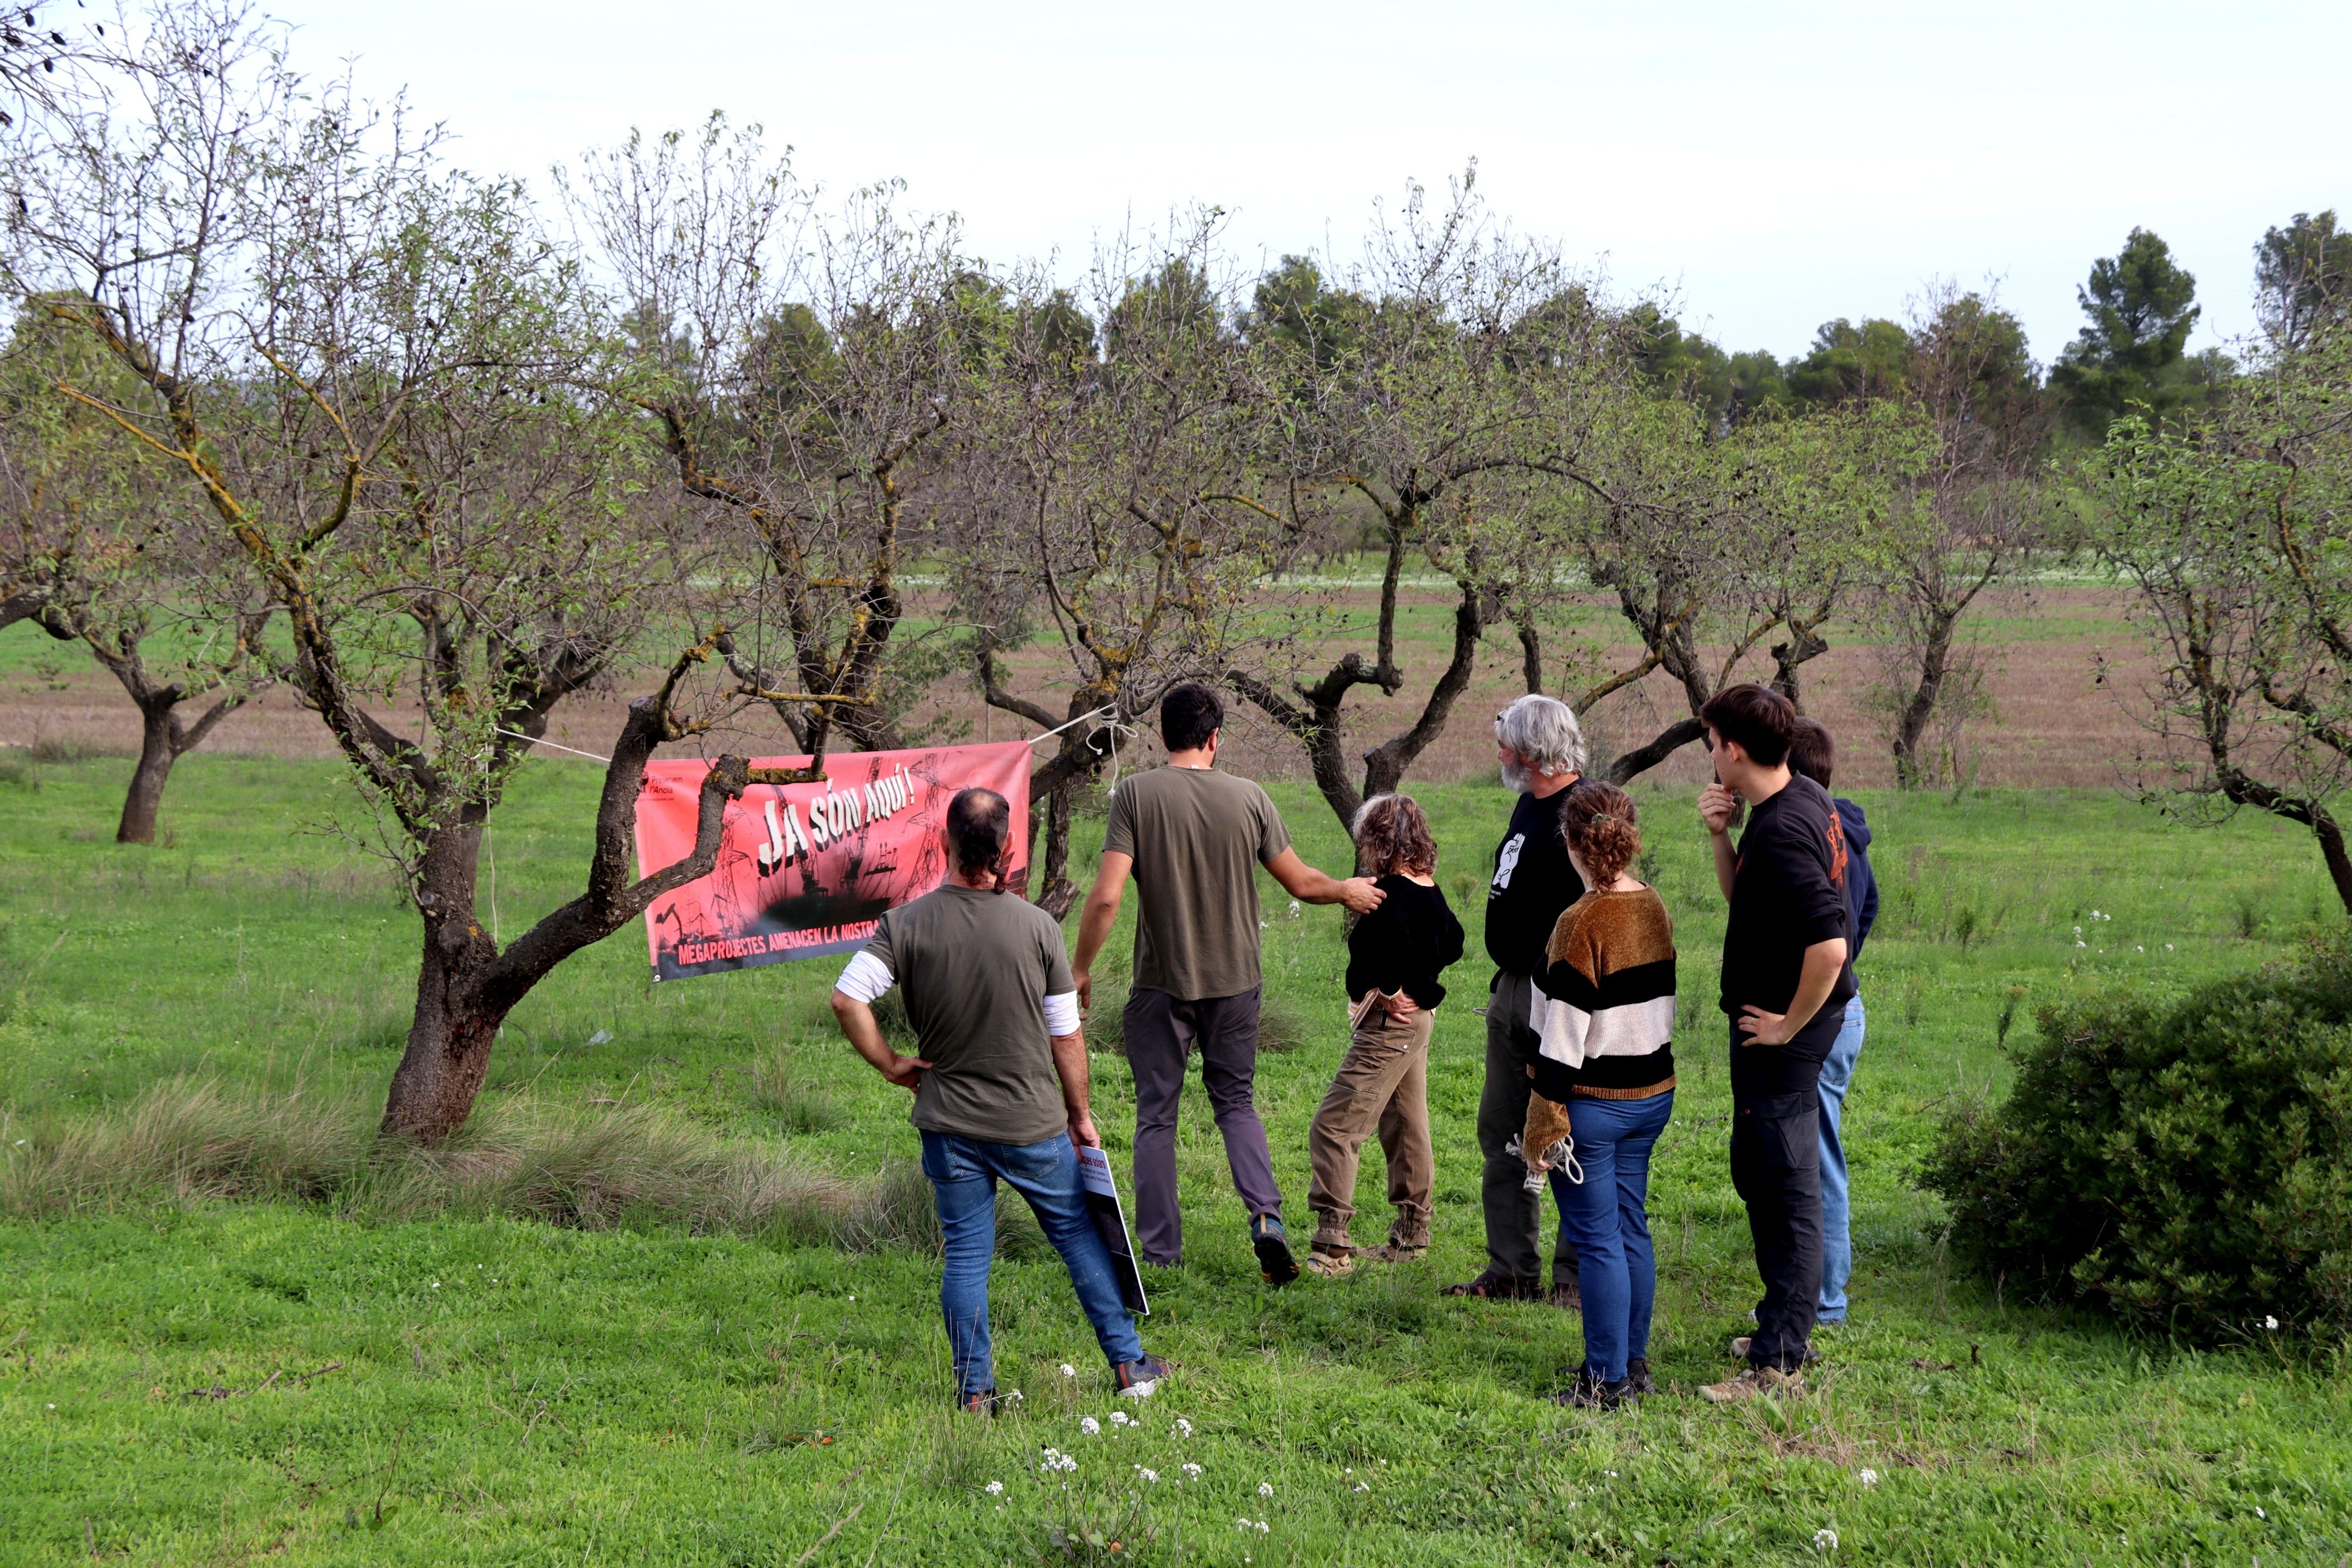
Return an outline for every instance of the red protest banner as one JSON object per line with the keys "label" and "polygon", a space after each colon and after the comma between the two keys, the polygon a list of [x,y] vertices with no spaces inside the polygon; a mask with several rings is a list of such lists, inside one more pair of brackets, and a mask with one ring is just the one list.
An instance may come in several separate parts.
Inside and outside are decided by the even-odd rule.
{"label": "red protest banner", "polygon": [[[655,901],[646,914],[654,977],[663,980],[851,951],[871,938],[881,912],[929,892],[942,881],[947,865],[941,830],[947,806],[959,790],[976,785],[997,790],[1013,805],[1015,883],[1026,870],[1029,745],[1009,743],[828,755],[825,783],[752,786],[726,808],[718,861],[709,875]],[[656,761],[648,764],[635,814],[640,874],[672,864],[691,853],[704,763]],[[804,766],[803,758],[755,759],[755,768]]]}

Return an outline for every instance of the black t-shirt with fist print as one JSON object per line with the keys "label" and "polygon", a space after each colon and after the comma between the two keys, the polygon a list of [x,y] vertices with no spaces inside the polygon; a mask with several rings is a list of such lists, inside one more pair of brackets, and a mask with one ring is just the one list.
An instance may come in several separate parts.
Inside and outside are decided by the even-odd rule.
{"label": "black t-shirt with fist print", "polygon": [[1566,791],[1540,799],[1529,792],[1521,794],[1497,852],[1486,903],[1486,944],[1490,960],[1503,972],[1522,975],[1539,974],[1547,967],[1546,948],[1560,913],[1583,895],[1585,888],[1571,865],[1560,830],[1559,808]]}

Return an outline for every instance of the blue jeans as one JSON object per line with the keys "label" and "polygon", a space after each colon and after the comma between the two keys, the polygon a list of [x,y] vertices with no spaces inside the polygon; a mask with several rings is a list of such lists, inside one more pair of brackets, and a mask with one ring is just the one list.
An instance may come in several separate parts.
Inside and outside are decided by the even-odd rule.
{"label": "blue jeans", "polygon": [[1097,1230],[1086,1203],[1075,1149],[1066,1132],[1027,1145],[1004,1144],[923,1130],[922,1169],[932,1184],[946,1247],[940,1301],[961,1394],[978,1394],[995,1387],[986,1293],[995,1243],[995,1193],[1000,1177],[1027,1200],[1045,1236],[1061,1256],[1104,1353],[1112,1365],[1141,1360],[1144,1352],[1118,1286],[1111,1256]]}
{"label": "blue jeans", "polygon": [[1655,1292],[1654,1254],[1644,1209],[1653,1146],[1671,1119],[1673,1092],[1637,1100],[1612,1100],[1576,1096],[1568,1104],[1576,1159],[1583,1182],[1572,1183],[1564,1170],[1552,1173],[1550,1182],[1566,1232],[1575,1246],[1585,1342],[1585,1369],[1594,1379],[1611,1384],[1627,1377],[1629,1360],[1645,1359]]}
{"label": "blue jeans", "polygon": [[1820,1183],[1823,1211],[1823,1262],[1818,1321],[1835,1323],[1845,1320],[1848,1306],[1845,1289],[1852,1268],[1848,1168],[1841,1137],[1842,1109],[1864,1038],[1865,1016],[1863,998],[1857,994],[1846,1005],[1843,1027],[1822,1066],[1819,1079],[1821,1163]]}

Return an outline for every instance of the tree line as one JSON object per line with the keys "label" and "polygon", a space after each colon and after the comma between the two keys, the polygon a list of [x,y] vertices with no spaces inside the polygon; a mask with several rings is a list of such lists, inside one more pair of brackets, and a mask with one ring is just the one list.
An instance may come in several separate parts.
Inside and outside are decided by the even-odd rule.
{"label": "tree line", "polygon": [[[502,1018],[551,969],[711,866],[725,803],[756,779],[817,775],[829,752],[905,744],[928,697],[959,688],[1057,738],[1033,777],[1035,898],[1066,910],[1071,819],[1117,743],[1176,679],[1223,683],[1290,742],[1337,815],[1397,783],[1449,724],[1489,637],[1516,643],[1524,686],[1561,695],[1613,741],[1601,769],[1622,782],[1700,738],[1699,705],[1752,671],[1803,703],[1807,666],[1840,637],[1866,641],[1898,778],[1936,781],[1983,690],[1971,614],[2045,561],[2097,554],[2162,605],[2136,520],[2160,503],[2202,541],[2214,509],[2335,463],[2341,432],[2282,387],[2333,386],[2342,251],[2328,214],[2272,231],[2261,249],[2268,335],[2242,364],[2185,353],[2194,283],[2141,231],[2084,286],[2085,332],[2044,375],[1992,291],[1929,285],[1906,321],[1832,322],[1799,361],[1723,354],[1649,300],[1619,300],[1486,207],[1475,172],[1375,213],[1360,262],[1294,256],[1260,276],[1237,263],[1214,208],[1101,241],[1081,272],[978,260],[951,217],[911,212],[895,184],[823,198],[750,126],[631,135],[559,171],[551,199],[452,164],[440,129],[294,68],[282,28],[231,0],[168,0],[101,31],[11,29],[0,52],[9,153],[5,274],[16,307],[0,372],[0,613],[89,648],[142,711],[143,739],[119,837],[148,841],[173,762],[266,684],[289,691],[333,738],[423,928],[417,1008],[384,1118],[387,1133],[432,1140],[465,1121]],[[614,688],[626,690],[580,894],[503,946],[474,917],[481,832],[562,704]],[[704,788],[696,853],[645,879],[631,869],[633,805],[649,756],[745,722],[770,714],[810,763],[788,774],[719,757]],[[2231,721],[2294,740],[2299,783],[2263,786],[2316,821],[2333,781],[2336,675],[2263,656],[2277,693],[2241,672]],[[1451,608],[1445,665],[1410,674],[1399,651],[1408,584],[1435,579]],[[2208,796],[2271,809],[2233,731]],[[1343,612],[1349,572],[1379,581],[1370,619]],[[2177,728],[2189,706],[2169,687],[2150,722]]]}

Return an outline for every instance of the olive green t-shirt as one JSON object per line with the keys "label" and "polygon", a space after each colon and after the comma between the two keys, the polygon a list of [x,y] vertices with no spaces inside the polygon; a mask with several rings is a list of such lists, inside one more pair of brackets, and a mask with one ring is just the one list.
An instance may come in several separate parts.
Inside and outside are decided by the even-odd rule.
{"label": "olive green t-shirt", "polygon": [[1260,985],[1260,907],[1255,868],[1281,855],[1292,842],[1274,804],[1262,788],[1251,781],[1214,770],[1158,767],[1119,783],[1110,804],[1104,852],[1130,855],[1140,897],[1131,984],[1188,1000],[1240,994]]}
{"label": "olive green t-shirt", "polygon": [[922,1057],[934,1065],[921,1075],[910,1120],[919,1129],[1012,1144],[1041,1142],[1068,1125],[1043,1009],[1043,997],[1076,989],[1058,923],[1015,894],[970,889],[950,881],[921,898],[882,914],[877,934],[864,950],[887,966],[901,993]]}

